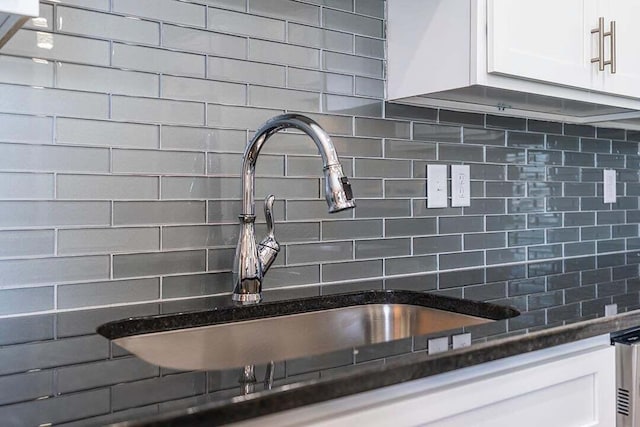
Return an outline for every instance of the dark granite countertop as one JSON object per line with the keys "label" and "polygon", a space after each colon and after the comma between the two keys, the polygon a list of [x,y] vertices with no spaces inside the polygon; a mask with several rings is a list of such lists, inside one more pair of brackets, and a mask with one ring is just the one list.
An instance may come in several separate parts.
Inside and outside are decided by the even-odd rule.
{"label": "dark granite countertop", "polygon": [[0,320],[0,418],[3,426],[39,425],[47,423],[69,426],[101,425],[122,422],[126,425],[169,426],[219,425],[382,387],[616,331],[640,325],[640,309],[605,318],[595,318],[593,313],[570,324],[527,325],[527,313],[520,317],[448,332],[439,336],[470,332],[474,341],[470,347],[429,355],[426,342],[435,336],[419,336],[316,356],[276,362],[273,389],[265,390],[261,380],[265,373],[266,366],[256,366],[257,383],[253,392],[245,395],[239,383],[240,373],[238,369],[202,372],[182,372],[153,366],[132,355],[95,333],[96,327],[110,321],[131,317],[183,312],[230,305],[230,296],[216,297],[12,318]]}

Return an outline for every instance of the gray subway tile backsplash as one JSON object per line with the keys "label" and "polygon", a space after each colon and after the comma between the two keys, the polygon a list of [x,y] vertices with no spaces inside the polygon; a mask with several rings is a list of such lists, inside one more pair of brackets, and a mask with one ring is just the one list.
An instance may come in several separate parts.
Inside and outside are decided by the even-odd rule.
{"label": "gray subway tile backsplash", "polygon": [[[638,201],[640,157],[638,132],[469,112],[385,103],[385,12],[382,0],[233,0],[183,1],[68,0],[41,4],[46,27],[26,26],[0,52],[0,301],[0,316],[8,317],[33,312],[71,310],[67,321],[58,325],[62,335],[92,332],[72,315],[78,308],[93,307],[96,322],[104,306],[229,293],[241,198],[241,157],[248,139],[266,119],[284,112],[303,112],[319,122],[330,134],[353,186],[357,209],[328,215],[323,192],[322,167],[315,145],[298,131],[284,131],[268,141],[258,162],[256,186],[257,235],[266,233],[260,198],[275,193],[276,234],[282,245],[281,255],[265,279],[265,289],[285,295],[314,295],[364,288],[404,288],[442,291],[469,298],[512,302],[525,310],[520,327],[536,327],[593,313],[607,300],[635,304],[631,285],[621,286],[636,277],[640,250]],[[427,163],[471,165],[471,207],[428,209],[424,198]],[[618,203],[602,203],[603,168],[618,170]],[[58,383],[69,392],[102,385],[73,379],[74,368],[58,372]],[[551,273],[546,287],[522,287],[519,295],[508,281],[533,279]],[[200,386],[199,379],[187,377],[178,394],[185,398]],[[105,364],[105,369],[134,369],[126,360]],[[43,332],[34,339],[50,339],[53,328],[43,320]],[[140,380],[156,374],[141,367]],[[164,397],[149,396],[149,404]],[[45,384],[34,380],[35,391]],[[591,274],[578,271],[599,267]],[[607,283],[596,290],[596,280]]]}

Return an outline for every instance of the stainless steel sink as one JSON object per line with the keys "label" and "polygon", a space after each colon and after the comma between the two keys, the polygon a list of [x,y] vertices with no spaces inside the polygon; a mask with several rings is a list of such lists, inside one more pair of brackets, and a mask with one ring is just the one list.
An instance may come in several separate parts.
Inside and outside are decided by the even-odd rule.
{"label": "stainless steel sink", "polygon": [[[132,319],[105,325],[97,330],[113,340],[116,344],[150,363],[164,367],[183,370],[213,370],[226,369],[320,354],[343,349],[433,333],[491,322],[501,317],[512,317],[519,313],[515,310],[488,304],[405,291],[371,291],[339,296],[309,299],[288,301],[194,313],[186,313],[172,316],[158,316],[145,319]],[[190,324],[189,315],[201,325],[179,328],[180,324]],[[127,333],[126,321],[138,333]],[[456,301],[463,312],[452,311]],[[207,323],[207,315],[221,318]],[[348,306],[335,307],[341,301]],[[154,318],[158,324],[154,331],[153,322]],[[165,325],[169,330],[162,330],[161,325]],[[276,315],[267,315],[274,310]],[[253,317],[247,310],[255,312]],[[362,295],[369,295],[363,301]],[[441,305],[444,309],[434,308]]]}

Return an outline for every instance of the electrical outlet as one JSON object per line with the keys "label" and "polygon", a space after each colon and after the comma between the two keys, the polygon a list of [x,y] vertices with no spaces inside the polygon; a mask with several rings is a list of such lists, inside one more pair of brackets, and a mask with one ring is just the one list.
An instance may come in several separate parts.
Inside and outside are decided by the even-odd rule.
{"label": "electrical outlet", "polygon": [[442,337],[440,338],[428,339],[428,354],[434,354],[444,352],[448,350],[449,341],[447,337]]}
{"label": "electrical outlet", "polygon": [[447,207],[448,195],[447,170],[447,165],[427,165],[427,208],[440,208]]}
{"label": "electrical outlet", "polygon": [[465,347],[467,347],[471,345],[471,333],[465,333],[463,334],[453,335],[452,338],[452,348],[455,349]]}
{"label": "electrical outlet", "polygon": [[451,207],[466,207],[470,206],[470,165],[451,165],[452,193],[452,200]]}
{"label": "electrical outlet", "polygon": [[604,186],[603,184],[604,192],[604,203],[616,203],[617,199],[616,188],[616,170],[603,170],[603,176]]}
{"label": "electrical outlet", "polygon": [[614,304],[605,305],[605,316],[611,316],[616,315],[618,311],[617,308],[617,304],[614,303]]}

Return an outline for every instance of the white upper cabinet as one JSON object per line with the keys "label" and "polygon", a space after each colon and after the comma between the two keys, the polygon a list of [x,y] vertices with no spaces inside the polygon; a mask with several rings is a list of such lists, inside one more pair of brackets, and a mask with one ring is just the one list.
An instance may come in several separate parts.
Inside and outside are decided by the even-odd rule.
{"label": "white upper cabinet", "polygon": [[388,0],[388,82],[387,93],[390,100],[408,103],[586,123],[633,117],[640,108],[640,0]]}
{"label": "white upper cabinet", "polygon": [[31,17],[37,17],[39,13],[39,0],[0,0],[0,47],[2,47],[17,30]]}

